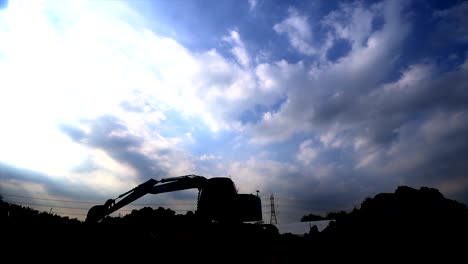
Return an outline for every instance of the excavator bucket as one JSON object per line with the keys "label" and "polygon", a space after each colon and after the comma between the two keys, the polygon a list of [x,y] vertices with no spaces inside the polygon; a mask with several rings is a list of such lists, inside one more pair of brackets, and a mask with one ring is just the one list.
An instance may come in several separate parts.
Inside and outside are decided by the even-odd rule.
{"label": "excavator bucket", "polygon": [[97,222],[103,218],[105,215],[106,217],[106,207],[103,205],[95,205],[97,206],[93,206],[88,212],[85,222],[89,223],[93,223]]}

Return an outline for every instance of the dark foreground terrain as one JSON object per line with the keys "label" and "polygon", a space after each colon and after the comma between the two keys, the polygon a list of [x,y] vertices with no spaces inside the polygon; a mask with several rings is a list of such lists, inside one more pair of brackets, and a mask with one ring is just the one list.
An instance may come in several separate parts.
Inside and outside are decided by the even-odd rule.
{"label": "dark foreground terrain", "polygon": [[0,230],[2,241],[2,262],[7,263],[29,259],[36,260],[50,256],[64,256],[51,259],[63,259],[67,262],[103,260],[107,263],[114,260],[122,262],[128,259],[162,263],[172,262],[249,263],[294,263],[341,260],[352,261],[366,260],[376,262],[391,261],[436,261],[465,263],[468,252],[468,210],[464,204],[444,198],[438,190],[424,187],[418,190],[409,187],[401,186],[393,193],[383,193],[367,199],[362,204],[360,208],[348,213],[335,214],[335,218],[325,230],[318,232],[316,228],[311,228],[310,232],[302,236],[287,234],[280,235],[274,226],[255,224],[232,224],[206,223],[197,218],[196,214],[176,215],[172,210],[160,208],[156,209],[144,208],[121,218],[107,218],[97,224],[84,223],[77,220],[37,211],[0,201]]}

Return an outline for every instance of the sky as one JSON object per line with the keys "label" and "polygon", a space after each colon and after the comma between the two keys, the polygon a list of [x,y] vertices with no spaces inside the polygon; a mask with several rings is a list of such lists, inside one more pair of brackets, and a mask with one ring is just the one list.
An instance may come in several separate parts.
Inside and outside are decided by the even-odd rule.
{"label": "sky", "polygon": [[[266,1],[262,0],[136,1],[3,1],[0,7],[0,193],[5,200],[82,219],[90,206],[118,196],[146,180],[195,174],[211,177],[231,177],[240,193],[258,193],[262,197],[264,221],[270,220],[270,195],[274,194],[278,221],[284,223],[298,221],[304,215],[354,209],[365,199],[382,192],[393,192],[399,185],[436,187],[447,197],[468,204],[468,15],[468,1]],[[147,203],[165,206],[181,212],[195,209],[197,190],[145,196],[120,214]]]}

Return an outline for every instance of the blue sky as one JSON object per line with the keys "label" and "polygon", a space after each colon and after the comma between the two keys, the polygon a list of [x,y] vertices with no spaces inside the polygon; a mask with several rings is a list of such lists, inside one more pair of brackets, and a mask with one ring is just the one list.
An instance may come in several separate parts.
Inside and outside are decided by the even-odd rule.
{"label": "blue sky", "polygon": [[[150,178],[161,178],[189,174],[231,177],[242,193],[254,193],[257,189],[264,198],[264,218],[268,220],[268,196],[276,194],[280,222],[292,222],[307,214],[351,209],[361,203],[363,199],[381,192],[391,192],[399,185],[435,187],[449,197],[468,204],[468,35],[467,2],[461,1],[195,1],[10,1],[0,9],[0,123],[0,191],[8,201],[38,204],[45,201],[59,213],[82,217],[87,211],[70,211],[57,200],[103,201],[126,191]],[[145,201],[170,204],[176,210],[191,210],[178,204],[196,202],[196,192],[145,197]],[[50,199],[36,200],[12,195]]]}

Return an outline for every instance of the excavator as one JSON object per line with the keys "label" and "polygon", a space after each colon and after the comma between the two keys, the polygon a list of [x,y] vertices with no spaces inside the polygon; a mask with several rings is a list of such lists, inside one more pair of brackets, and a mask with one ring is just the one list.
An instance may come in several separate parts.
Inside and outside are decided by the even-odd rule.
{"label": "excavator", "polygon": [[261,201],[258,196],[251,194],[238,194],[235,184],[230,178],[222,177],[206,178],[202,176],[192,174],[188,175],[168,178],[164,178],[160,180],[151,179],[124,193],[113,199],[109,199],[102,205],[93,206],[88,212],[86,222],[91,223],[96,223],[103,219],[107,216],[147,194],[156,194],[191,189],[198,189],[197,214],[203,219],[216,222],[225,223],[262,222],[262,210]]}

